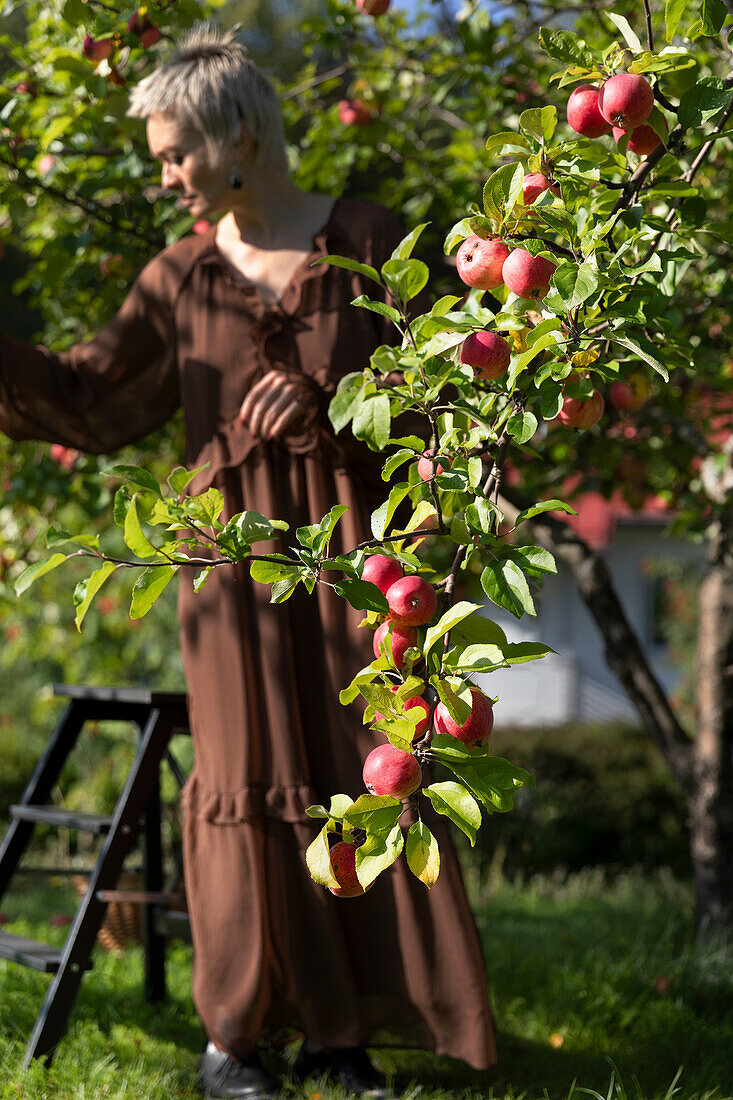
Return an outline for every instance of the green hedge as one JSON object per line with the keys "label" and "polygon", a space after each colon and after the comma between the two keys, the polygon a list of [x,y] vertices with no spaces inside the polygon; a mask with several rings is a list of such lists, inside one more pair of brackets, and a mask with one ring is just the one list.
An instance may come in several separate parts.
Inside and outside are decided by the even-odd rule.
{"label": "green hedge", "polygon": [[625,724],[575,725],[549,728],[496,730],[491,743],[493,752],[529,769],[536,776],[536,790],[520,790],[512,814],[495,814],[480,832],[476,849],[464,856],[484,873],[493,865],[511,877],[563,868],[574,871],[584,867],[602,865],[611,868],[668,866],[682,878],[690,875],[685,799],[665,768],[664,761],[643,730]]}

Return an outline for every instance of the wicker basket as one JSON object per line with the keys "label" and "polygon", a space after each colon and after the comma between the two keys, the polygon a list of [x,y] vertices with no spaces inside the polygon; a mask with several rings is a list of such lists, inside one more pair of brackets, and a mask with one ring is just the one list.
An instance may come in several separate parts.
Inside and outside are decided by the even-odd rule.
{"label": "wicker basket", "polygon": [[[123,951],[130,942],[142,942],[143,937],[142,922],[142,905],[122,900],[108,903],[105,917],[97,936],[98,943],[107,951]],[[122,890],[140,890],[143,884],[142,875],[134,872],[122,872],[117,879],[116,888]],[[85,895],[90,881],[84,875],[74,875],[73,882],[77,895],[81,898]]]}

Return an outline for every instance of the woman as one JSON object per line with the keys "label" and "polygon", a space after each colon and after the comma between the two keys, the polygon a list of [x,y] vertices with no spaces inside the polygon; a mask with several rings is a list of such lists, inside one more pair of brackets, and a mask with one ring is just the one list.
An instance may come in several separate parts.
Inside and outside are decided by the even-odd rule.
{"label": "woman", "polygon": [[[202,591],[194,596],[190,575],[180,578],[180,622],[196,761],[183,797],[185,874],[194,945],[193,993],[209,1042],[201,1062],[200,1083],[211,1097],[269,1097],[278,1087],[258,1059],[257,1044],[265,1028],[295,1028],[307,1037],[294,1067],[298,1076],[325,1071],[356,1094],[383,1092],[383,1081],[365,1054],[366,1045],[416,1047],[458,1057],[481,1069],[494,1062],[493,1032],[479,942],[443,822],[436,825],[444,855],[440,881],[429,893],[400,862],[364,898],[340,901],[309,880],[303,855],[315,831],[304,810],[338,791],[360,792],[362,763],[376,739],[338,700],[338,692],[370,658],[369,632],[356,630],[359,616],[323,585],[312,598],[299,591],[285,605],[270,605],[268,588],[251,582],[246,566],[214,570]],[[200,26],[190,33],[173,58],[134,88],[129,114],[146,119],[149,150],[162,163],[162,183],[196,219],[225,215],[205,234],[184,238],[158,255],[144,269],[117,315],[95,339],[59,355],[3,337],[0,347],[0,428],[15,439],[42,438],[101,454],[160,427],[181,403],[186,417],[188,463],[204,469],[191,486],[196,493],[213,484],[224,493],[226,517],[249,507],[296,527],[318,521],[337,502],[349,505],[340,530],[346,548],[368,535],[368,516],[385,493],[376,458],[354,441],[335,440],[326,416],[328,401],[343,374],[363,366],[376,346],[393,338],[379,316],[348,304],[368,287],[352,272],[313,261],[334,252],[380,267],[402,235],[398,220],[381,207],[302,192],[288,176],[280,108],[268,82],[229,35]]]}

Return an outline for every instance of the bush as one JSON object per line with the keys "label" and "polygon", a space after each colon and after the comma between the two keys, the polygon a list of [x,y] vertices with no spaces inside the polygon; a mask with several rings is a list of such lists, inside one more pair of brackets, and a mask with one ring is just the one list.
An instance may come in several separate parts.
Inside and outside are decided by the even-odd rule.
{"label": "bush", "polygon": [[573,871],[598,864],[613,868],[668,866],[678,877],[690,876],[685,800],[644,730],[623,724],[574,725],[550,728],[497,730],[492,739],[492,751],[531,771],[536,776],[536,790],[522,788],[515,801],[515,811],[508,815],[495,814],[487,827],[479,832],[476,850],[464,853],[468,861],[485,873],[490,866],[503,869],[509,877],[546,872],[558,867]]}

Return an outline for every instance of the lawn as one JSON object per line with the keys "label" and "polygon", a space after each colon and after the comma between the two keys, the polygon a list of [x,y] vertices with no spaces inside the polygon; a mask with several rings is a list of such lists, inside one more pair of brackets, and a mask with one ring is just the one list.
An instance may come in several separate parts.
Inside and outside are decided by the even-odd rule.
{"label": "lawn", "polygon": [[[609,882],[598,872],[482,886],[468,876],[484,946],[498,1030],[499,1068],[489,1073],[475,1073],[456,1063],[419,1052],[375,1051],[375,1061],[392,1076],[395,1094],[423,1100],[475,1096],[509,1100],[566,1100],[570,1095],[617,1100],[659,1100],[674,1095],[680,1100],[732,1100],[733,1084],[733,947],[710,935],[698,943],[693,939],[690,890],[667,876],[624,875]],[[21,1068],[23,1048],[46,987],[46,978],[0,962],[0,1100],[64,1100],[192,1098],[198,1094],[191,1087],[202,1037],[188,991],[190,948],[173,943],[169,950],[170,1001],[164,1008],[142,1002],[142,959],[139,947],[116,956],[97,950],[94,970],[85,977],[69,1031],[48,1071],[38,1063],[25,1073]],[[73,911],[74,897],[62,887],[31,888],[20,880],[17,892],[2,901],[12,931],[55,942],[63,941],[65,929],[48,927],[50,916]],[[314,1079],[303,1089],[284,1084],[283,1097],[337,1100],[344,1094]],[[284,1072],[298,1045],[269,1051],[270,1066]]]}

